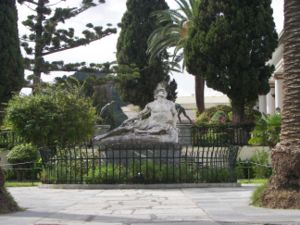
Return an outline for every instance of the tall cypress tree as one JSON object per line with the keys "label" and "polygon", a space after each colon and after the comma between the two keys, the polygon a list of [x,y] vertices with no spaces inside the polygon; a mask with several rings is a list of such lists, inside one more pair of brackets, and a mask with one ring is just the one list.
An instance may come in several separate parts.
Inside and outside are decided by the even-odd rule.
{"label": "tall cypress tree", "polygon": [[[3,107],[3,103],[5,103],[11,98],[14,91],[19,91],[22,86],[24,79],[24,72],[23,67],[22,58],[19,46],[19,41],[17,23],[17,12],[14,0],[1,0],[0,3],[0,110],[2,111]],[[4,174],[0,166],[0,214],[15,211],[19,209],[16,203],[6,190],[4,186],[5,179]],[[2,120],[2,112],[0,115],[0,120]]]}
{"label": "tall cypress tree", "polygon": [[231,99],[233,110],[233,122],[238,123],[243,121],[245,104],[257,99],[258,94],[266,94],[269,90],[269,86],[268,81],[273,71],[273,67],[265,63],[271,58],[271,56],[277,45],[277,35],[272,15],[271,0],[234,0],[230,1],[224,0],[201,0],[198,17],[195,21],[195,26],[191,29],[185,50],[187,71],[193,74],[204,74],[208,86],[224,93]]}
{"label": "tall cypress tree", "polygon": [[147,53],[147,41],[152,32],[154,31],[157,25],[155,19],[151,14],[155,11],[160,10],[167,9],[168,7],[165,0],[127,0],[127,10],[123,16],[121,26],[122,29],[117,44],[117,60],[119,65],[135,65],[139,70],[140,77],[119,82],[119,89],[123,100],[142,107],[149,102],[153,100],[153,91],[158,83],[162,81],[169,81],[168,73],[168,69],[163,61],[162,56],[156,57],[156,59],[150,62]]}
{"label": "tall cypress tree", "polygon": [[[13,92],[18,92],[21,88],[23,84],[24,80],[24,73],[22,56],[20,50],[17,22],[17,12],[15,2],[15,0],[1,0],[0,3],[0,104],[0,112],[3,108],[3,103],[6,103],[12,96]],[[0,120],[2,118],[0,115]]]}

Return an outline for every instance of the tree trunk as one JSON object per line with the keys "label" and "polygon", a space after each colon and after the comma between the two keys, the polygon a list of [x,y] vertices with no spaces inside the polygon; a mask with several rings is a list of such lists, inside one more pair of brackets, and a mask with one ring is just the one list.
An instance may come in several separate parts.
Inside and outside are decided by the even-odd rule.
{"label": "tree trunk", "polygon": [[3,188],[4,186],[5,181],[4,174],[1,167],[0,168],[0,188]]}
{"label": "tree trunk", "polygon": [[285,19],[284,26],[285,31],[284,36],[284,81],[283,85],[284,93],[281,130],[280,139],[280,143],[273,149],[272,153],[273,175],[270,180],[268,187],[262,196],[262,201],[265,206],[275,208],[295,208],[300,209],[300,126],[300,35],[300,0],[285,0],[284,5],[284,15]]}
{"label": "tree trunk", "polygon": [[38,5],[36,9],[37,13],[37,16],[35,28],[35,35],[36,35],[35,39],[35,43],[34,62],[34,67],[33,71],[34,75],[33,80],[33,89],[37,89],[35,88],[40,84],[43,62],[43,58],[42,54],[43,50],[43,36],[42,38],[43,32],[43,26],[42,24],[44,19],[43,10],[44,12],[45,1],[43,0],[38,0]]}
{"label": "tree trunk", "polygon": [[198,76],[195,76],[195,92],[196,104],[198,113],[200,113],[204,112],[205,108],[204,92],[205,88],[205,81],[202,77]]}
{"label": "tree trunk", "polygon": [[5,213],[13,212],[19,210],[19,208],[16,203],[11,196],[6,190],[4,186],[5,180],[3,172],[1,166],[0,169],[0,214]]}
{"label": "tree trunk", "polygon": [[244,120],[244,112],[245,104],[242,102],[237,102],[232,99],[232,108],[233,118],[232,120],[233,124],[239,124],[243,122]]}

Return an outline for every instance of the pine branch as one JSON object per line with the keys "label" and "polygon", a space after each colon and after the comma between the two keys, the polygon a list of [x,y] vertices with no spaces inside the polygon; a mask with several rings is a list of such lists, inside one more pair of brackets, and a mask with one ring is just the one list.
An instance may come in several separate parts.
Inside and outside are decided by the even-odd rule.
{"label": "pine branch", "polygon": [[68,43],[62,47],[54,48],[49,48],[49,51],[45,52],[42,53],[42,56],[44,56],[56,53],[67,50],[75,48],[81,46],[89,44],[93,42],[101,39],[111,34],[116,33],[116,29],[106,29],[101,35],[95,36],[89,39],[90,38],[83,38],[73,41],[69,41],[71,40],[67,39]]}
{"label": "pine branch", "polygon": [[43,69],[44,67],[44,73],[48,73],[53,71],[72,72],[81,71],[91,73],[100,73],[98,72],[104,73],[108,73],[106,74],[112,73],[112,71],[111,64],[112,66],[114,62],[109,62],[101,64],[91,63],[88,65],[87,66],[86,62],[72,63],[68,63],[66,64],[62,61],[55,61],[51,62],[44,62]]}
{"label": "pine branch", "polygon": [[38,3],[32,0],[18,0],[18,3],[22,4],[22,3],[26,2],[36,5],[38,5]]}
{"label": "pine branch", "polygon": [[71,9],[65,8],[56,8],[54,15],[48,20],[52,22],[52,23],[65,22],[65,20],[75,17],[80,14],[84,12],[90,8],[95,6],[97,5],[93,3],[89,3],[89,4],[84,5],[79,8],[69,8]]}

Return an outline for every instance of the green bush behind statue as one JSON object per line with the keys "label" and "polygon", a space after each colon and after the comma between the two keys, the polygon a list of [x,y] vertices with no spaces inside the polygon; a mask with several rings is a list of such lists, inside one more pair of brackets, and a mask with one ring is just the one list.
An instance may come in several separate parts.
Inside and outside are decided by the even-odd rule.
{"label": "green bush behind statue", "polygon": [[7,105],[5,122],[10,125],[12,129],[26,141],[38,146],[51,146],[56,145],[63,146],[77,144],[82,142],[92,137],[94,131],[94,127],[96,119],[96,112],[90,99],[83,97],[79,89],[80,88],[66,89],[59,87],[48,87],[39,92],[29,96],[15,96]]}

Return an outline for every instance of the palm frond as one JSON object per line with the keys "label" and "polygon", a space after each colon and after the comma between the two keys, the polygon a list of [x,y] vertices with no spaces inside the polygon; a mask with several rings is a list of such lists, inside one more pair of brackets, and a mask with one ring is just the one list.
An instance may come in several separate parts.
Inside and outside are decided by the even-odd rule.
{"label": "palm frond", "polygon": [[197,14],[198,10],[199,4],[201,0],[175,0],[179,7],[178,9],[174,9],[160,10],[153,13],[150,15],[156,18],[159,27],[153,31],[148,40],[148,48],[147,52],[151,61],[153,60],[164,52],[172,49],[172,56],[168,58],[171,60],[170,63],[174,63],[179,65],[179,60],[184,60],[183,55],[182,49],[184,48],[187,37],[186,35],[183,35],[184,27],[184,23],[189,22],[188,26],[192,26],[194,24],[192,22]]}

